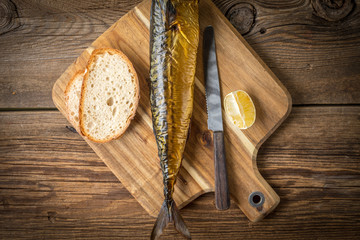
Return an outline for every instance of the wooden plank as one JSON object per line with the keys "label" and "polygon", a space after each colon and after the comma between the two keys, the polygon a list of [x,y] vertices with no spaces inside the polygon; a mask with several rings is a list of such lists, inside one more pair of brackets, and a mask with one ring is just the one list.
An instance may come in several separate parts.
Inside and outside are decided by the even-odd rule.
{"label": "wooden plank", "polygon": [[[250,3],[255,9],[256,13],[254,25],[244,37],[259,55],[290,91],[294,104],[316,104],[320,103],[333,104],[360,103],[359,84],[360,71],[358,67],[360,60],[360,25],[359,8],[354,8],[350,15],[338,22],[328,22],[316,16],[311,5],[311,1],[293,2],[283,1],[272,1],[270,5],[262,1],[241,1]],[[0,36],[0,108],[15,108],[54,107],[50,96],[53,83],[87,46],[117,20],[140,1],[108,1],[82,0],[78,1],[62,0],[55,3],[47,1],[29,1],[13,0],[15,6],[9,15],[17,21],[9,21],[10,25],[0,25],[0,32],[7,31]],[[235,9],[238,4],[238,0],[216,0],[217,4],[225,13]]]}
{"label": "wooden plank", "polygon": [[[80,54],[92,42],[115,22],[142,0],[126,1],[102,1],[90,0],[70,1],[66,0],[53,2],[41,1],[4,0],[5,5],[0,5],[1,11],[7,14],[7,19],[12,18],[17,22],[18,26],[5,33],[0,35],[0,87],[0,108],[43,108],[54,107],[51,97],[51,90],[55,81],[61,74]],[[0,32],[8,26],[0,24]],[[13,8],[2,8],[13,4]]]}
{"label": "wooden plank", "polygon": [[314,9],[314,2],[320,2],[322,7],[328,5],[327,1],[316,0],[312,1],[257,1],[247,0],[243,1],[235,0],[213,0],[227,17],[232,19],[236,27],[253,20],[253,24],[244,37],[264,61],[289,90],[295,104],[337,104],[360,103],[360,67],[360,16],[359,1],[342,1],[342,4],[330,6],[327,10],[332,9],[332,16],[340,18],[335,21],[330,21]]}
{"label": "wooden plank", "polygon": [[[67,130],[68,123],[58,111],[19,111],[17,112],[0,112],[0,203],[0,239],[7,239],[137,239],[148,239],[154,220],[143,209],[78,134]],[[260,171],[280,195],[282,200],[278,208],[262,222],[250,223],[240,210],[234,205],[227,211],[216,211],[214,203],[214,195],[210,193],[200,197],[184,208],[181,212],[190,229],[193,239],[356,239],[359,232],[360,190],[360,124],[359,120],[360,107],[295,107],[288,119],[261,148],[258,157]],[[183,239],[170,227],[165,232],[164,239]]]}

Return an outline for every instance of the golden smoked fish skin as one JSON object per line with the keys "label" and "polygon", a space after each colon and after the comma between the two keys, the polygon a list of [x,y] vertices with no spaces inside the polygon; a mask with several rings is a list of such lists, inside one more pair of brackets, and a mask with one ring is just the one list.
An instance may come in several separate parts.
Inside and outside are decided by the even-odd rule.
{"label": "golden smoked fish skin", "polygon": [[[192,113],[193,109],[194,85],[196,66],[196,58],[199,39],[199,29],[198,0],[153,0],[151,10],[150,43],[150,100],[154,132],[157,144],[161,168],[163,173],[164,191],[165,201],[160,211],[158,219],[154,227],[152,238],[153,240],[161,234],[164,223],[166,227],[168,222],[174,222],[176,228],[184,235],[188,237],[184,229],[177,228],[186,227],[177,211],[176,206],[172,198],[177,175],[180,169],[182,160]],[[160,223],[161,218],[167,219],[167,222]]]}

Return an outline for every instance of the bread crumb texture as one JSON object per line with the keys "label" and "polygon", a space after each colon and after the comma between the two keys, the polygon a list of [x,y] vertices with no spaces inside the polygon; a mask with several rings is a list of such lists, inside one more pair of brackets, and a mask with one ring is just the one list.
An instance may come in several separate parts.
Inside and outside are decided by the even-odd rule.
{"label": "bread crumb texture", "polygon": [[82,126],[86,134],[95,140],[103,141],[108,140],[120,135],[127,127],[136,110],[137,104],[137,79],[133,69],[124,57],[119,54],[114,54],[110,51],[106,51],[99,54],[95,55],[92,64],[88,64],[88,75],[83,96],[82,122]]}
{"label": "bread crumb texture", "polygon": [[80,103],[81,91],[83,81],[84,71],[80,71],[75,74],[73,78],[69,81],[65,94],[65,101],[67,108],[68,118],[71,123],[75,128],[77,130],[79,130],[79,107]]}

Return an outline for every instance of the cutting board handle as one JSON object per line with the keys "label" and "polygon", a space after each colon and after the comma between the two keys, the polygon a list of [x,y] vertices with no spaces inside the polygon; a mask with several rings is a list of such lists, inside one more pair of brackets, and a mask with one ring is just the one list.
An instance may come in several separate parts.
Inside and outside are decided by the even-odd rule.
{"label": "cutting board handle", "polygon": [[[231,159],[228,163],[229,187],[232,198],[250,221],[255,222],[259,221],[262,219],[276,208],[280,201],[279,197],[276,193],[260,174],[256,165],[256,153],[253,160],[250,156],[244,157],[243,162],[240,166],[231,166]],[[229,158],[232,156],[226,156]]]}

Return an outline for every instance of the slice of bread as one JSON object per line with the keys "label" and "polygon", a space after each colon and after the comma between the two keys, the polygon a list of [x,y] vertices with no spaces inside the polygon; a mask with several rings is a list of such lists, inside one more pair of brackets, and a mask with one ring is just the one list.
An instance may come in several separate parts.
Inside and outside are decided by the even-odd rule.
{"label": "slice of bread", "polygon": [[67,109],[67,117],[70,122],[77,131],[79,134],[80,132],[79,117],[79,109],[82,85],[85,72],[84,70],[77,72],[68,83],[65,90],[65,102]]}
{"label": "slice of bread", "polygon": [[139,101],[139,85],[137,75],[132,64],[126,56],[119,50],[107,48],[94,50],[89,60],[83,82],[81,92],[81,96],[79,112],[80,128],[82,134],[91,140],[97,142],[107,142],[113,139],[119,138],[125,131],[134,117]]}

